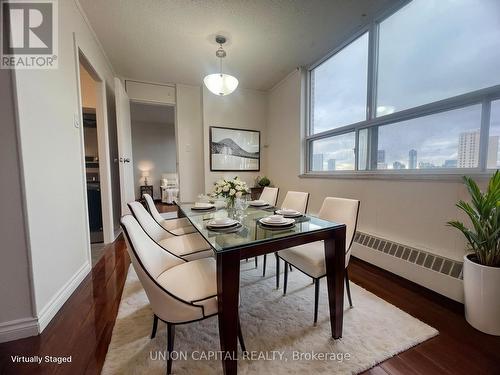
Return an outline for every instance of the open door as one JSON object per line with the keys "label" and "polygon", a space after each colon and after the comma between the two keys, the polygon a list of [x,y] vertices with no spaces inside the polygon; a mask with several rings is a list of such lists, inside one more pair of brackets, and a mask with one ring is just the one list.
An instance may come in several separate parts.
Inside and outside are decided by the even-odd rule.
{"label": "open door", "polygon": [[134,176],[133,172],[132,151],[131,128],[130,103],[129,98],[120,80],[115,77],[115,92],[116,106],[117,128],[117,137],[118,143],[120,184],[121,200],[121,207],[122,215],[129,213],[127,203],[135,200],[134,185]]}

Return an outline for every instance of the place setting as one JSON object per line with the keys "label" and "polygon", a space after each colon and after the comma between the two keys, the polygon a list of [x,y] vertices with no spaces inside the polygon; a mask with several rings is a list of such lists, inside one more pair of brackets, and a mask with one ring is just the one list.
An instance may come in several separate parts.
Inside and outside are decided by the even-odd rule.
{"label": "place setting", "polygon": [[271,205],[269,203],[264,200],[258,199],[257,200],[253,200],[249,202],[249,205],[256,208],[267,208]]}
{"label": "place setting", "polygon": [[272,230],[276,230],[292,228],[295,224],[295,218],[287,218],[282,215],[278,215],[274,214],[276,215],[272,215],[259,219],[258,221],[261,227]]}
{"label": "place setting", "polygon": [[216,232],[230,233],[238,231],[242,228],[242,224],[237,220],[227,217],[223,218],[215,218],[208,221],[205,225],[208,230]]}
{"label": "place setting", "polygon": [[304,216],[301,212],[296,210],[286,208],[282,208],[274,211],[275,214],[283,216],[285,218],[299,218],[303,216]]}
{"label": "place setting", "polygon": [[197,211],[205,212],[208,211],[215,210],[215,208],[216,208],[214,204],[207,202],[195,202],[194,206],[190,208],[192,209],[190,210]]}

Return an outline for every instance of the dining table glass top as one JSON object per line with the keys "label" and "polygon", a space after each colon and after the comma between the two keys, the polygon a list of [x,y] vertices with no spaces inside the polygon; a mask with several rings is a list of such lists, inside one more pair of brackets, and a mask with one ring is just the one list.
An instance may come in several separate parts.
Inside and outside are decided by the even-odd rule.
{"label": "dining table glass top", "polygon": [[[296,218],[293,226],[285,228],[269,228],[262,225],[259,221],[260,219],[274,214],[275,207],[262,208],[249,206],[246,210],[228,210],[224,208],[216,209],[209,211],[204,211],[192,210],[193,204],[185,204],[179,204],[179,208],[198,231],[216,252],[221,252],[233,250],[250,245],[263,242],[270,241],[280,238],[297,236],[308,233],[331,229],[343,226],[342,224],[324,220],[310,215],[306,215]],[[221,231],[217,231],[207,228],[207,224],[210,220],[220,218],[225,218],[230,217],[242,223],[234,228]]]}

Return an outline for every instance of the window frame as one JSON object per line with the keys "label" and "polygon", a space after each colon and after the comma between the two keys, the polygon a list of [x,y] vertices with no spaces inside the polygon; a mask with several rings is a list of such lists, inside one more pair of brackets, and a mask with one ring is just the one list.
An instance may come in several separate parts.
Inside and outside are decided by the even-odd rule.
{"label": "window frame", "polygon": [[[358,29],[325,56],[305,68],[305,91],[306,99],[305,104],[304,167],[301,177],[341,177],[354,178],[361,177],[417,179],[435,178],[454,179],[465,174],[477,176],[489,176],[495,169],[486,169],[491,109],[491,102],[500,99],[500,84],[462,94],[377,117],[376,115],[377,99],[378,53],[379,27],[382,22],[413,1],[408,0],[383,12]],[[475,168],[406,169],[400,170],[385,169],[381,170],[371,168],[377,159],[377,147],[376,139],[370,139],[373,133],[368,130],[368,159],[366,164],[370,169],[364,170],[359,170],[359,134],[361,130],[418,118],[469,106],[475,104],[481,104],[480,137],[479,166]],[[314,134],[312,132],[313,127],[312,120],[313,97],[312,92],[312,71],[366,33],[368,33],[368,57],[366,119],[362,121]],[[312,141],[344,134],[355,131],[355,161],[354,170],[345,171],[312,171]]]}

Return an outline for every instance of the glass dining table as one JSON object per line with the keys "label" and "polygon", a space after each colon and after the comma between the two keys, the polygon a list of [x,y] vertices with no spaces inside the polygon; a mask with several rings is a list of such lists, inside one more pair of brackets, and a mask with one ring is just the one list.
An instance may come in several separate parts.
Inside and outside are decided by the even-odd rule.
{"label": "glass dining table", "polygon": [[[194,204],[179,204],[179,216],[186,217],[209,244],[215,253],[217,268],[217,284],[219,328],[224,374],[237,374],[237,346],[240,264],[241,260],[274,252],[294,246],[324,240],[331,329],[333,339],[337,339],[342,336],[345,258],[345,247],[346,229],[345,224],[331,222],[308,215],[296,218],[293,226],[285,228],[270,228],[260,223],[260,219],[274,214],[275,207],[258,208],[253,206],[243,211],[228,210],[224,208],[205,211],[193,209]],[[233,228],[220,231],[209,230],[206,225],[211,219],[232,217],[241,223]]]}

